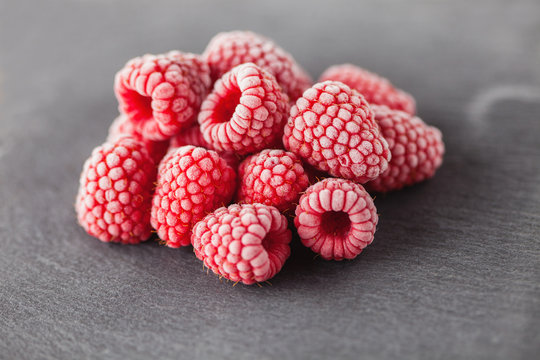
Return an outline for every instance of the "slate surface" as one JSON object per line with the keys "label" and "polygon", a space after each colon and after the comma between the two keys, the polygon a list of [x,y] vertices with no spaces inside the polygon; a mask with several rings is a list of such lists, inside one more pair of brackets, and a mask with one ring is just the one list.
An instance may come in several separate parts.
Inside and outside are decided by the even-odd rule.
{"label": "slate surface", "polygon": [[[307,359],[339,358],[390,359],[532,359],[540,350],[540,2],[536,1],[383,1],[266,1],[66,1],[1,1],[0,13],[0,357],[5,359],[72,358]],[[206,274],[190,249],[170,250],[152,242],[139,246],[107,245],[89,237],[77,226],[72,206],[82,164],[93,147],[105,140],[107,126],[117,113],[112,90],[113,74],[132,56],[178,48],[199,53],[214,33],[238,28],[255,30],[273,37],[316,77],[332,63],[352,62],[385,75],[417,97],[420,116],[443,130],[447,149],[444,165],[432,181],[375,199],[381,218],[375,242],[354,262],[324,262],[299,246],[271,287],[234,287]]]}

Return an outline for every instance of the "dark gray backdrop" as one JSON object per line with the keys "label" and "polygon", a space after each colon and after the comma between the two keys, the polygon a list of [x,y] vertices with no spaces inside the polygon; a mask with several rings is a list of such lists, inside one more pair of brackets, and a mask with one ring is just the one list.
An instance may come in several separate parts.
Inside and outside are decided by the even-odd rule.
{"label": "dark gray backdrop", "polygon": [[[316,359],[321,358],[530,359],[540,350],[540,184],[540,1],[526,1],[196,1],[84,0],[0,1],[0,358],[141,358]],[[324,262],[297,244],[283,271],[272,280],[273,286],[232,286],[206,274],[190,249],[171,250],[152,242],[139,246],[122,246],[99,243],[77,226],[72,205],[82,164],[93,148],[105,139],[107,128],[117,111],[112,89],[113,75],[130,57],[176,49],[200,53],[215,32],[234,29],[252,29],[275,39],[316,77],[330,64],[351,62],[383,74],[416,96],[420,116],[443,130],[447,149],[444,165],[432,181],[375,199],[381,216],[375,242],[355,261]]]}

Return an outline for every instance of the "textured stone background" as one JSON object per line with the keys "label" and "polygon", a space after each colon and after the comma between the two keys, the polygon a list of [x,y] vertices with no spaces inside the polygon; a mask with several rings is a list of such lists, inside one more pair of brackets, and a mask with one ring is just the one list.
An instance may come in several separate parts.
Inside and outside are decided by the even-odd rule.
{"label": "textured stone background", "polygon": [[[82,0],[0,1],[0,358],[80,358],[321,359],[325,358],[404,359],[531,359],[540,349],[540,1],[326,1],[198,1]],[[297,245],[290,259],[271,287],[234,287],[206,274],[190,249],[170,250],[152,242],[139,246],[107,245],[89,237],[77,226],[72,205],[82,164],[92,148],[105,139],[107,127],[117,112],[112,90],[113,74],[132,56],[175,49],[200,52],[214,33],[238,28],[255,30],[274,38],[316,77],[332,63],[351,62],[383,74],[416,96],[420,116],[443,130],[447,147],[445,163],[433,181],[376,199],[381,218],[375,241],[356,261],[324,262]]]}

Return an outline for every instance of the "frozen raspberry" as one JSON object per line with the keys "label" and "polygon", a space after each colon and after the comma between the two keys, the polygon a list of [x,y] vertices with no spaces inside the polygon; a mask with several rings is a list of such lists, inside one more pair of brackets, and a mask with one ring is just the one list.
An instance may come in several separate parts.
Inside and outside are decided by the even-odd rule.
{"label": "frozen raspberry", "polygon": [[333,178],[329,178],[315,184],[307,189],[300,199],[294,222],[301,240],[303,244],[327,260],[354,259],[368,245],[372,242],[378,220],[375,206],[372,199],[362,186],[349,180]]}
{"label": "frozen raspberry", "polygon": [[203,58],[207,61],[210,66],[214,80],[216,80],[236,66],[248,62],[252,62],[274,75],[285,93],[287,93],[292,102],[301,95],[304,90],[310,86],[312,82],[310,77],[296,62],[293,57],[275,44],[271,40],[253,32],[245,31],[231,31],[217,34],[210,42],[203,54]]}
{"label": "frozen raspberry", "polygon": [[143,143],[155,163],[158,164],[166,153],[169,147],[169,140],[161,141],[154,141],[145,139],[138,133],[137,133],[134,125],[125,115],[121,114],[113,121],[109,128],[107,141],[112,142],[116,141],[121,137],[131,137],[138,141]]}
{"label": "frozen raspberry", "polygon": [[115,76],[115,93],[120,105],[120,111],[126,115],[143,137],[152,140],[166,140],[191,124],[195,119],[201,103],[211,87],[210,71],[208,65],[197,55],[172,51],[166,54],[156,55],[146,55],[132,59]]}
{"label": "frozen raspberry", "polygon": [[270,144],[276,141],[282,134],[281,130],[286,120],[289,107],[287,97],[281,90],[274,77],[264,70],[250,62],[234,68],[215,83],[213,91],[203,102],[198,118],[204,138],[216,151],[232,151],[238,154],[245,154],[252,153],[265,148]]}
{"label": "frozen raspberry", "polygon": [[366,188],[371,191],[384,192],[395,190],[417,183],[432,177],[442,162],[444,151],[444,145],[441,132],[436,128],[425,124],[420,118],[401,111],[392,110],[385,106],[372,106],[377,121],[381,129],[382,134],[388,142],[392,157],[388,169],[377,178],[366,184]]}
{"label": "frozen raspberry", "polygon": [[[200,129],[199,124],[195,124],[190,127],[182,131],[178,134],[171,138],[170,145],[170,149],[179,147],[187,145],[193,145],[199,147],[203,147],[210,150],[213,150],[213,148],[204,138]],[[238,166],[239,162],[239,156],[233,152],[227,151],[222,152],[218,152],[219,156],[225,160],[229,166],[236,170]]]}
{"label": "frozen raspberry", "polygon": [[105,242],[117,242],[125,244],[137,244],[147,239],[151,236],[150,211],[153,183],[155,176],[155,165],[143,144],[131,138],[123,137],[113,142],[108,142],[94,149],[91,156],[85,163],[80,179],[80,185],[75,205],[79,223],[91,235]]}
{"label": "frozen raspberry", "polygon": [[373,114],[368,104],[361,94],[340,82],[329,81],[316,84],[305,92],[291,109],[289,119],[284,131],[283,142],[286,148],[295,153],[311,165],[334,176],[353,180],[360,183],[364,183],[375,178],[387,168],[390,154],[386,141],[380,134],[379,129],[373,118]]}
{"label": "frozen raspberry", "polygon": [[268,280],[279,272],[290,254],[290,247],[291,235],[286,218],[275,207],[259,204],[233,204],[227,208],[223,207],[210,214],[196,224],[193,230],[192,242],[196,256],[209,268],[215,273],[230,280],[248,285]]}
{"label": "frozen raspberry", "polygon": [[281,211],[293,209],[299,197],[301,192],[305,190],[309,184],[308,177],[303,169],[301,161],[295,154],[281,150],[272,150],[268,149],[247,158],[240,164],[238,173],[239,179],[238,184],[237,201],[244,203],[259,203],[276,207]]}
{"label": "frozen raspberry", "polygon": [[235,191],[235,172],[216,152],[199,147],[191,146],[183,146],[168,153],[160,165],[156,188],[152,203],[151,216],[151,224],[157,231],[159,237],[170,247],[189,246],[192,226],[208,213],[219,207],[229,203]]}
{"label": "frozen raspberry", "polygon": [[350,64],[334,65],[323,72],[319,81],[325,81],[330,80],[343,82],[350,87],[360,92],[370,104],[385,105],[392,109],[404,111],[414,115],[416,110],[415,100],[411,95],[401,90],[394,87],[389,80],[359,67]]}

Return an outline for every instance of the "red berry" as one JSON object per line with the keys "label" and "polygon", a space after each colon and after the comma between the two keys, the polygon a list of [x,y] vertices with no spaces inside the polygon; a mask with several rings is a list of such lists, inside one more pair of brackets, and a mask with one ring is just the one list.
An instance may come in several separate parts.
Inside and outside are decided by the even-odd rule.
{"label": "red berry", "polygon": [[210,71],[208,65],[197,55],[172,51],[166,54],[156,55],[146,55],[132,59],[115,76],[115,93],[120,105],[120,111],[126,115],[143,137],[152,140],[166,140],[191,124],[195,119],[201,103],[211,87]]}
{"label": "red berry", "polygon": [[305,92],[291,109],[289,119],[284,131],[283,142],[286,148],[299,156],[313,166],[334,176],[353,180],[360,183],[364,183],[375,178],[387,168],[390,155],[387,143],[380,133],[377,125],[373,118],[373,114],[366,100],[358,92],[339,82],[329,81],[316,84]]}
{"label": "red berry", "polygon": [[143,138],[136,130],[134,125],[125,115],[121,114],[113,121],[109,128],[107,141],[112,142],[116,141],[121,137],[131,137],[144,144],[150,155],[156,164],[158,164],[166,153],[169,147],[169,140],[161,141],[154,141]]}
{"label": "red berry", "polygon": [[152,203],[151,224],[156,229],[159,236],[170,247],[177,247],[189,245],[192,226],[209,212],[229,203],[235,190],[235,172],[216,152],[199,147],[189,146],[184,146],[173,150],[167,154],[160,164],[156,188]]}
{"label": "red berry", "polygon": [[91,156],[85,163],[80,179],[80,185],[75,204],[79,224],[91,235],[105,242],[117,242],[125,244],[136,244],[149,238],[151,234],[150,217],[150,211],[153,183],[155,176],[155,164],[148,153],[144,144],[131,138],[123,137],[115,141],[106,143],[94,149]]}
{"label": "red berry", "polygon": [[210,214],[196,224],[193,230],[192,242],[196,256],[209,268],[215,273],[235,282],[239,281],[247,285],[268,280],[279,272],[290,254],[290,247],[291,235],[286,218],[275,207],[259,204],[233,204],[227,208],[223,207]]}
{"label": "red berry", "polygon": [[401,90],[394,87],[389,80],[359,67],[349,64],[336,65],[329,68],[321,75],[319,81],[325,81],[330,80],[343,82],[350,87],[360,92],[370,104],[385,105],[392,109],[404,111],[414,115],[416,110],[415,100],[411,95]]}
{"label": "red berry", "polygon": [[444,146],[441,132],[436,127],[426,125],[420,118],[401,111],[394,111],[385,106],[371,106],[375,114],[375,119],[379,124],[382,134],[388,142],[392,157],[388,169],[377,178],[366,184],[366,188],[371,191],[385,192],[399,189],[422,181],[432,177],[443,162]]}
{"label": "red berry", "polygon": [[203,54],[203,58],[207,61],[210,66],[214,80],[216,80],[236,66],[245,63],[252,62],[275,76],[283,91],[287,94],[292,102],[301,95],[304,90],[310,86],[312,82],[309,76],[296,62],[293,57],[275,44],[269,39],[253,32],[245,31],[231,31],[217,34],[210,42]]}
{"label": "red berry", "polygon": [[237,202],[248,203],[259,203],[276,207],[281,211],[285,211],[294,208],[294,204],[300,196],[300,192],[304,191],[310,183],[300,160],[295,154],[281,150],[272,150],[268,149],[247,158],[239,165],[239,177],[237,197]]}
{"label": "red berry", "polygon": [[252,63],[248,63],[237,66],[217,81],[211,94],[204,100],[198,118],[204,138],[216,151],[232,151],[238,154],[245,154],[252,153],[265,148],[270,144],[276,141],[282,134],[281,130],[285,122],[289,106],[287,96],[282,92],[274,77],[264,70]]}
{"label": "red berry", "polygon": [[354,259],[368,245],[372,242],[378,220],[375,206],[372,199],[362,186],[348,180],[333,178],[329,178],[315,184],[307,189],[300,199],[294,222],[301,240],[303,244],[327,260]]}

